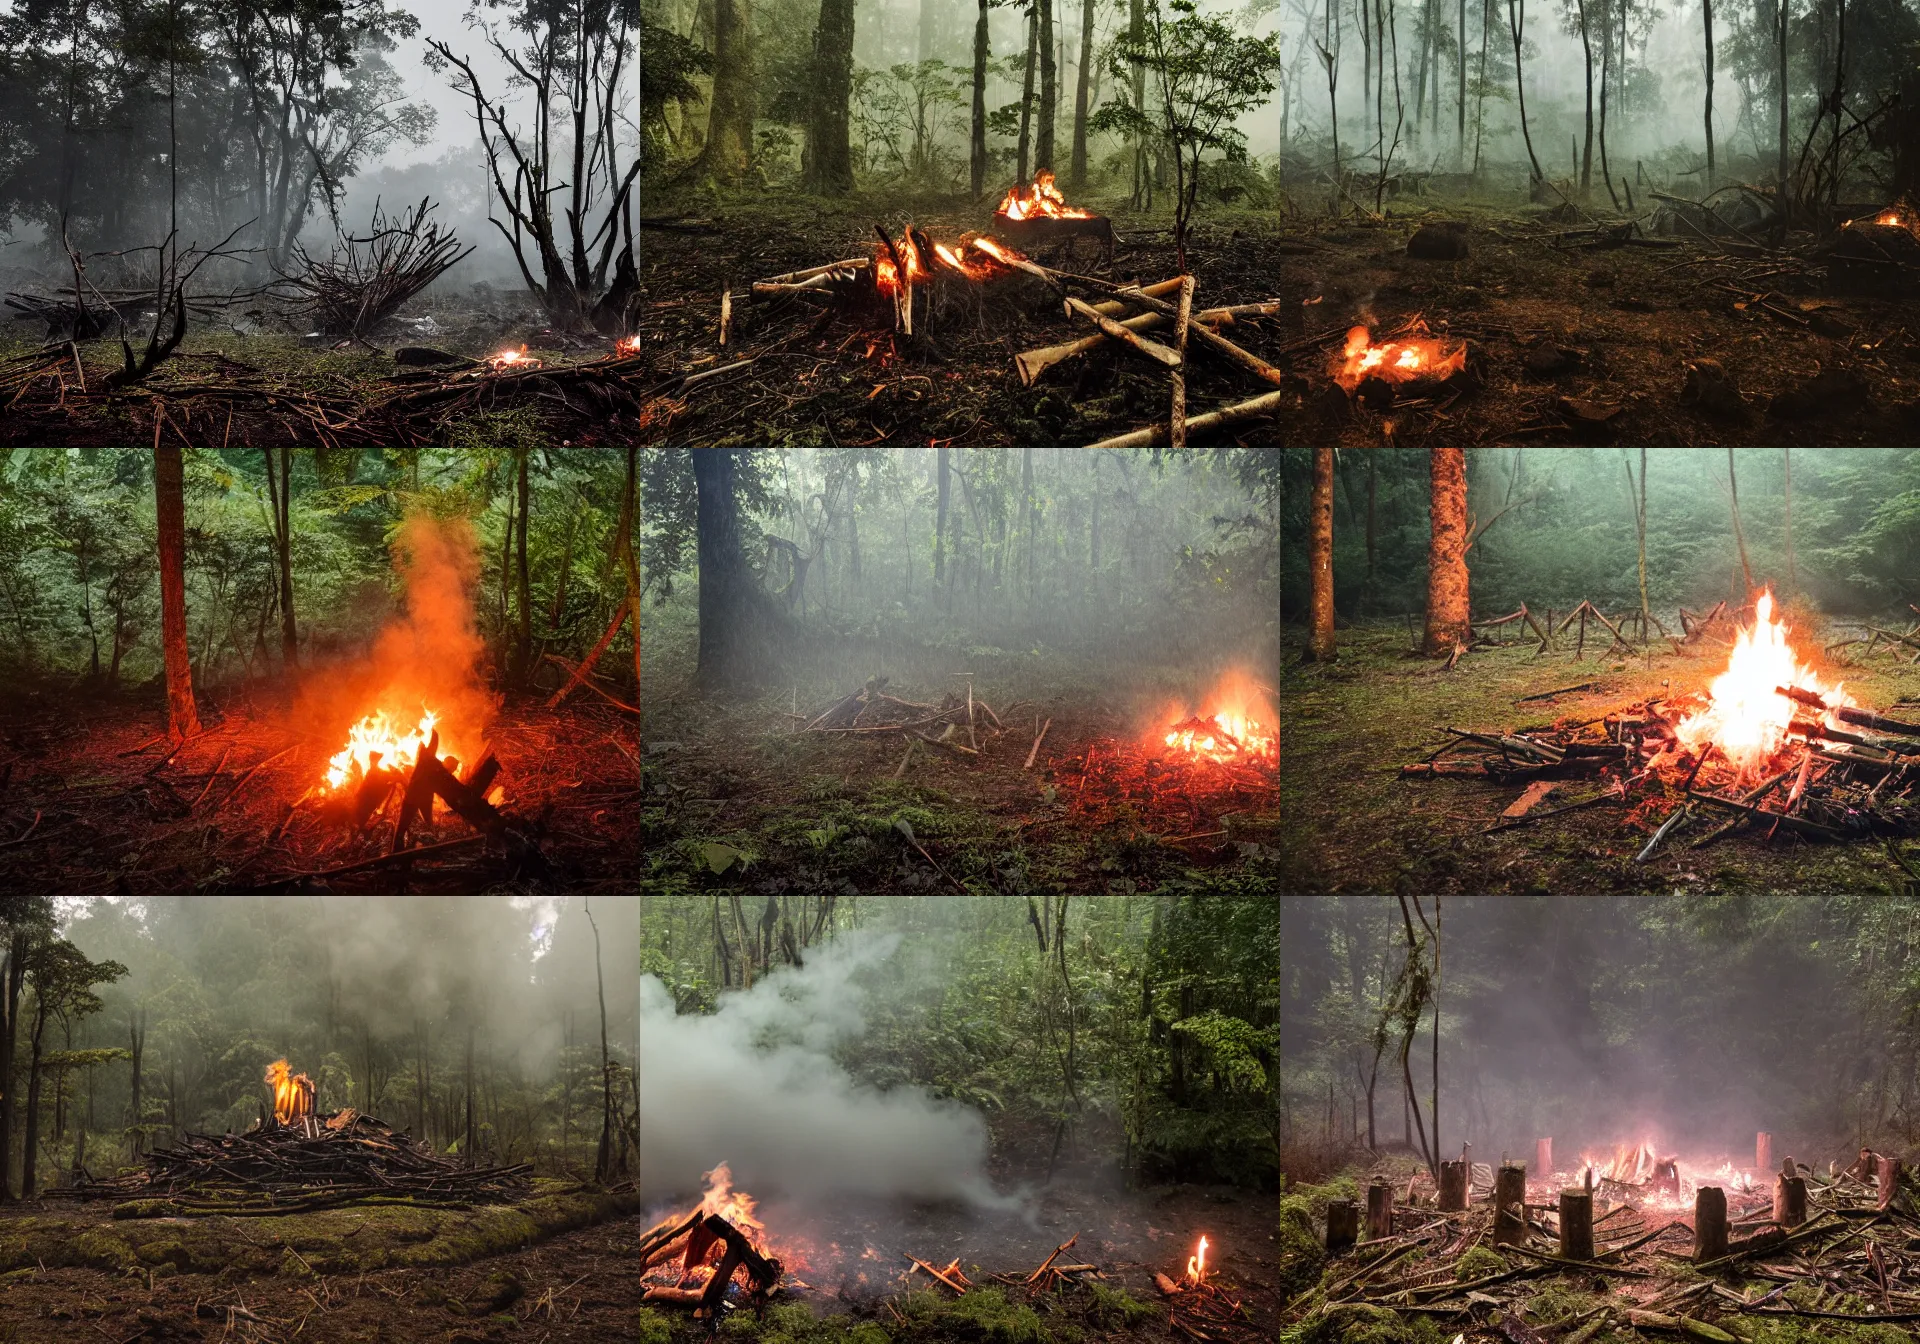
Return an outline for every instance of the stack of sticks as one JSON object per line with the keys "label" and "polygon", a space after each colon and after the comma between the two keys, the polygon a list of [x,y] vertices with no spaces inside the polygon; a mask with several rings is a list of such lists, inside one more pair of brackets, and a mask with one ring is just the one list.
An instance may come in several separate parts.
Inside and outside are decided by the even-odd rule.
{"label": "stack of sticks", "polygon": [[530,1164],[469,1169],[376,1119],[348,1108],[311,1124],[282,1125],[270,1119],[245,1133],[214,1136],[187,1133],[178,1147],[154,1151],[143,1170],[47,1191],[48,1196],[82,1199],[168,1198],[169,1213],[277,1214],[330,1207],[371,1196],[401,1197],[424,1203],[466,1205],[514,1201],[527,1195]]}
{"label": "stack of sticks", "polygon": [[[938,705],[907,700],[883,692],[890,679],[880,675],[805,722],[799,731],[838,735],[863,735],[900,733],[908,739],[907,752],[894,776],[902,776],[918,742],[964,758],[979,758],[983,733],[989,739],[1007,731],[1001,719],[985,700],[974,697],[969,676],[964,697],[949,691]],[[940,728],[936,736],[921,730]]]}
{"label": "stack of sticks", "polygon": [[[757,1310],[763,1309],[785,1270],[779,1259],[763,1255],[733,1223],[721,1216],[696,1209],[687,1215],[669,1218],[640,1236],[640,1272],[643,1278],[648,1271],[677,1257],[682,1261],[678,1282],[672,1286],[651,1285],[643,1291],[642,1301],[695,1306],[695,1319],[714,1321],[737,1270],[743,1267],[748,1271],[749,1302]],[[700,1276],[716,1249],[725,1247],[718,1265],[703,1282]]]}
{"label": "stack of sticks", "polygon": [[463,251],[456,236],[426,217],[437,207],[424,197],[419,205],[397,217],[387,218],[376,204],[368,236],[342,235],[332,255],[314,259],[295,243],[295,269],[284,277],[324,333],[351,339],[365,338],[377,325],[475,249],[470,245]]}

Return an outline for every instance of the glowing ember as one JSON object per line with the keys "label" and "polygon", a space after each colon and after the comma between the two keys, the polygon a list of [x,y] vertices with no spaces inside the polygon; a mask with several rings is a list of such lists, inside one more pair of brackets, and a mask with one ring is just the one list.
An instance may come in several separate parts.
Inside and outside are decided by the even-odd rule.
{"label": "glowing ember", "polygon": [[[1683,718],[1676,728],[1676,736],[1686,748],[1698,752],[1715,745],[1742,776],[1758,774],[1785,742],[1796,711],[1795,702],[1777,691],[1781,685],[1813,692],[1834,708],[1856,704],[1838,682],[1829,686],[1796,660],[1785,623],[1772,620],[1773,603],[1770,592],[1763,592],[1756,605],[1754,627],[1739,632],[1727,667],[1710,685],[1708,706]],[[1838,726],[1830,712],[1824,717],[1828,727]]]}
{"label": "glowing ember", "polygon": [[1094,218],[1091,212],[1068,207],[1063,196],[1054,184],[1054,174],[1050,171],[1040,171],[1032,185],[1024,191],[1017,186],[1011,188],[995,212],[1012,220],[1025,220],[1038,217],[1057,218]]}
{"label": "glowing ember", "polygon": [[641,337],[637,334],[620,339],[616,342],[615,349],[616,354],[621,355],[637,354],[641,346]]}
{"label": "glowing ember", "polygon": [[543,362],[540,358],[526,354],[526,347],[524,343],[518,350],[510,350],[498,353],[489,358],[488,365],[496,372],[521,369],[535,369],[543,366]]}
{"label": "glowing ember", "polygon": [[1377,345],[1372,344],[1368,328],[1362,324],[1350,328],[1333,378],[1341,387],[1351,392],[1367,377],[1377,377],[1389,383],[1407,382],[1418,378],[1443,379],[1465,368],[1465,343],[1450,343],[1436,338],[1410,337]]}
{"label": "glowing ember", "polygon": [[291,1074],[287,1060],[283,1058],[268,1065],[264,1081],[273,1089],[276,1120],[283,1124],[291,1123],[297,1117],[314,1114],[314,1085],[306,1074]]}
{"label": "glowing ember", "polygon": [[1882,225],[1900,226],[1904,223],[1903,217],[1898,210],[1888,210],[1879,216],[1877,222]]}
{"label": "glowing ember", "polygon": [[1720,1187],[1732,1194],[1750,1193],[1756,1188],[1753,1173],[1736,1169],[1730,1159],[1722,1159],[1715,1170],[1695,1165],[1676,1156],[1664,1155],[1649,1140],[1617,1146],[1610,1157],[1583,1154],[1577,1172],[1567,1174],[1572,1184],[1584,1184],[1589,1173],[1602,1201],[1679,1213],[1692,1211],[1697,1191],[1704,1187]]}
{"label": "glowing ember", "polygon": [[[876,248],[872,271],[876,288],[882,294],[892,295],[899,288],[899,270],[892,255],[883,244]],[[894,245],[910,281],[917,284],[928,275],[927,269],[910,234],[904,234]]]}
{"label": "glowing ember", "polygon": [[1190,1282],[1196,1284],[1203,1283],[1207,1275],[1206,1264],[1207,1238],[1203,1235],[1199,1241],[1197,1254],[1189,1259],[1187,1269],[1187,1277]]}
{"label": "glowing ember", "polygon": [[1277,759],[1277,737],[1256,719],[1229,712],[1221,712],[1204,719],[1196,717],[1179,724],[1165,735],[1164,742],[1167,747],[1197,759],[1207,759],[1223,764],[1250,760]]}
{"label": "glowing ember", "polygon": [[[433,736],[438,717],[432,710],[425,710],[415,728],[403,734],[395,721],[384,711],[368,715],[350,729],[348,746],[333,757],[326,772],[324,792],[331,793],[356,785],[376,769],[410,769],[416,762],[420,751]],[[449,770],[457,769],[457,758],[442,757]]]}

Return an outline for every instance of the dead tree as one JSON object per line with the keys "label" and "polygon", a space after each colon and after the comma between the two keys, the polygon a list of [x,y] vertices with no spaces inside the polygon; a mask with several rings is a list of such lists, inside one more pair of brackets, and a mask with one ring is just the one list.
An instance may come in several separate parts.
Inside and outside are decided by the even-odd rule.
{"label": "dead tree", "polygon": [[437,207],[424,197],[419,205],[395,218],[385,216],[376,200],[368,236],[342,235],[328,258],[313,259],[296,243],[293,247],[294,268],[282,277],[300,295],[319,330],[330,335],[362,340],[381,322],[474,250],[471,244],[463,252],[453,232],[426,218]]}
{"label": "dead tree", "polygon": [[518,49],[485,23],[478,25],[495,52],[533,93],[532,126],[517,129],[508,122],[506,98],[489,97],[471,63],[438,39],[428,41],[434,65],[450,64],[461,73],[454,87],[471,98],[496,198],[509,219],[489,218],[511,245],[524,280],[558,330],[626,331],[638,298],[635,185],[640,166],[638,153],[623,165],[617,131],[626,113],[636,9],[622,0],[565,0],[528,9],[516,25],[527,41]]}

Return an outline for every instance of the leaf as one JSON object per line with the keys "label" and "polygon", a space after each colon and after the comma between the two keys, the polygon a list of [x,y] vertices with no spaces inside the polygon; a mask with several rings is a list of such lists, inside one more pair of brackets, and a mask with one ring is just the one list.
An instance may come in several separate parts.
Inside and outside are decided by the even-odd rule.
{"label": "leaf", "polygon": [[746,864],[746,856],[734,847],[718,842],[707,842],[700,847],[703,860],[708,869],[716,875],[726,873],[737,861],[743,869]]}

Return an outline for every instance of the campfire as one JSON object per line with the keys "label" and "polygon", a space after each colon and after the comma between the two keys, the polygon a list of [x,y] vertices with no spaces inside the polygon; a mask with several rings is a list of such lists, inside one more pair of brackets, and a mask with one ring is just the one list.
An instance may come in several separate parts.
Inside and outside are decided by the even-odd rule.
{"label": "campfire", "polygon": [[1341,355],[1335,362],[1333,376],[1337,384],[1351,396],[1370,378],[1393,386],[1419,381],[1439,382],[1465,369],[1466,359],[1465,342],[1443,340],[1420,334],[1412,334],[1374,344],[1367,326],[1358,324],[1349,330]]}
{"label": "campfire", "polygon": [[1109,220],[1090,211],[1070,207],[1056,185],[1052,171],[1040,171],[1029,187],[1011,187],[994,213],[995,230],[1028,245],[1039,246],[1064,241],[1071,246],[1080,237],[1090,237],[1101,245],[1103,258],[1111,260],[1114,244],[1113,230]]}
{"label": "campfire", "polygon": [[543,362],[539,357],[528,355],[524,342],[517,350],[509,350],[498,353],[488,358],[487,367],[495,373],[543,368]]}
{"label": "campfire", "polygon": [[747,1270],[747,1303],[763,1311],[787,1269],[784,1261],[765,1252],[765,1227],[756,1217],[753,1197],[733,1190],[730,1168],[724,1161],[704,1175],[709,1185],[699,1205],[687,1214],[667,1219],[641,1235],[639,1269],[644,1285],[651,1271],[660,1270],[653,1283],[645,1285],[641,1301],[694,1306],[696,1319],[713,1324],[724,1309],[737,1271]]}
{"label": "campfire", "polygon": [[280,1125],[289,1125],[314,1113],[314,1084],[306,1074],[291,1074],[287,1060],[282,1058],[269,1065],[265,1075],[265,1082],[274,1092],[274,1118]]}
{"label": "campfire", "polygon": [[1213,709],[1205,714],[1192,714],[1166,727],[1162,740],[1167,756],[1195,764],[1210,762],[1221,765],[1275,765],[1278,760],[1278,737],[1253,683],[1240,673],[1227,676],[1212,695]]}

